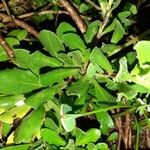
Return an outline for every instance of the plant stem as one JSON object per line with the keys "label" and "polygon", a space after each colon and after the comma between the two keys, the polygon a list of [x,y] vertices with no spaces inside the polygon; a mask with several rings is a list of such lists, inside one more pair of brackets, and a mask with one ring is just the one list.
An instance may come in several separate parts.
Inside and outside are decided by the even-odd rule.
{"label": "plant stem", "polygon": [[[131,108],[128,106],[111,106],[109,107],[100,109],[89,112],[88,112],[81,114],[75,114],[75,118],[83,117],[86,116],[95,114],[101,112],[105,112],[113,109],[122,108]],[[69,115],[69,114],[68,113],[68,115]]]}
{"label": "plant stem", "polygon": [[150,29],[146,30],[145,32],[134,38],[129,41],[115,50],[111,53],[107,55],[109,56],[107,57],[110,57],[117,53],[121,51],[125,48],[133,44],[142,39],[147,35],[150,34]]}

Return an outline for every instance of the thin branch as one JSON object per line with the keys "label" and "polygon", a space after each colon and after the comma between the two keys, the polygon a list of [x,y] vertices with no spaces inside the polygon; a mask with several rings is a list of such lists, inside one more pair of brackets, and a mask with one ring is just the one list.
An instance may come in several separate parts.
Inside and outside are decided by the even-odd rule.
{"label": "thin branch", "polygon": [[85,32],[87,27],[80,15],[78,11],[76,9],[71,3],[70,1],[64,0],[58,0],[58,2],[65,10],[66,8],[66,12],[67,10],[69,14],[74,21],[81,32],[84,33]]}
{"label": "thin branch", "polygon": [[[25,29],[27,31],[33,35],[37,38],[39,37],[39,33],[32,27],[26,23],[18,19],[15,18],[13,19],[15,24],[20,27]],[[4,22],[10,22],[11,20],[8,15],[4,14],[5,13],[0,13],[0,17],[3,21]]]}
{"label": "thin branch", "polygon": [[3,36],[2,36],[0,32],[0,43],[6,52],[11,61],[13,62],[14,54],[12,49],[5,40]]}
{"label": "thin branch", "polygon": [[108,24],[110,15],[111,13],[111,11],[107,11],[105,15],[104,19],[102,23],[102,26],[100,26],[97,34],[96,37],[95,45],[97,45],[98,42],[103,35],[103,31],[107,24]]}
{"label": "thin branch", "polygon": [[101,10],[101,8],[93,2],[90,0],[85,0],[86,2],[92,5],[95,9],[100,10]]}

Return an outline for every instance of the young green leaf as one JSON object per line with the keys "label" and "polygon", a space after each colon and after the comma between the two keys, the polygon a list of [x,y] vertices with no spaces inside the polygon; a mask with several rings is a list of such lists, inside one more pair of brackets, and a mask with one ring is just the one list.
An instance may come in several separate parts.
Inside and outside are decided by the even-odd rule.
{"label": "young green leaf", "polygon": [[128,60],[124,57],[120,59],[119,62],[120,66],[119,71],[114,79],[115,82],[120,82],[129,81],[130,79],[130,75],[128,71],[127,61]]}
{"label": "young green leaf", "polygon": [[92,52],[90,56],[90,61],[94,64],[100,65],[99,66],[103,69],[107,71],[107,72],[111,74],[113,71],[111,65],[108,60],[106,56],[105,56],[101,50],[102,49],[100,49],[97,47],[95,47]]}
{"label": "young green leaf", "polygon": [[66,141],[61,137],[59,136],[57,132],[54,131],[47,128],[45,128],[41,130],[41,137],[42,137],[44,141],[48,142],[49,144],[53,144],[57,146],[65,146],[66,145]]}
{"label": "young green leaf", "polygon": [[42,87],[39,81],[39,79],[36,75],[31,72],[27,70],[15,69],[9,69],[1,71],[0,72],[0,93],[7,94],[20,94],[32,91],[32,90],[37,89],[41,87]]}
{"label": "young green leaf", "polygon": [[98,84],[96,80],[94,80],[93,83],[94,83],[95,91],[95,95],[98,101],[101,102],[108,102],[111,103],[109,102],[115,103],[116,102],[116,98],[114,97],[103,88]]}
{"label": "young green leaf", "polygon": [[57,35],[50,31],[46,30],[42,30],[39,35],[39,38],[41,42],[47,51],[53,56],[57,56],[57,53],[61,51],[64,51],[65,49],[61,41],[61,40]]}
{"label": "young green leaf", "polygon": [[96,35],[100,27],[101,23],[99,20],[97,20],[93,22],[89,25],[87,30],[84,36],[86,41],[86,43],[90,43],[95,35]]}
{"label": "young green leaf", "polygon": [[83,40],[82,40],[80,36],[74,33],[67,33],[63,35],[63,41],[65,44],[67,46],[71,49],[78,49],[84,52],[86,48],[86,45],[85,45]]}
{"label": "young green leaf", "polygon": [[110,150],[107,144],[105,143],[98,143],[96,146],[97,150]]}
{"label": "young green leaf", "polygon": [[87,131],[84,135],[82,135],[77,138],[76,139],[76,143],[75,141],[76,146],[79,146],[87,144],[90,142],[95,142],[100,138],[101,134],[100,130],[95,128],[91,128],[91,129]]}
{"label": "young green leaf", "polygon": [[150,57],[147,56],[150,56],[150,41],[140,41],[134,46],[134,50],[135,49],[137,53],[137,57],[139,61],[140,67],[143,68],[145,67],[143,66],[148,66],[145,64],[148,64],[149,66],[150,62]]}
{"label": "young green leaf", "polygon": [[112,119],[108,113],[106,112],[100,112],[96,114],[96,117],[97,119],[100,123],[100,127],[101,131],[104,135],[108,135],[110,130],[113,128],[114,128],[114,123]]}
{"label": "young green leaf", "polygon": [[58,27],[56,32],[58,36],[62,39],[63,39],[63,35],[67,33],[76,33],[76,29],[70,25],[70,24],[66,22],[62,22]]}
{"label": "young green leaf", "polygon": [[14,133],[14,141],[16,144],[23,143],[21,142],[26,143],[30,142],[33,137],[40,129],[43,122],[44,116],[44,107],[42,106],[37,110],[35,110],[22,120],[21,124],[18,126]]}
{"label": "young green leaf", "polygon": [[79,69],[57,69],[52,71],[51,71],[45,74],[41,75],[40,80],[42,85],[46,86],[51,85],[55,83],[57,83],[70,76],[72,76],[76,74],[78,70]]}
{"label": "young green leaf", "polygon": [[66,132],[68,132],[72,131],[75,127],[76,126],[75,115],[69,114],[68,113],[72,111],[72,109],[69,105],[65,104],[63,104],[61,105],[60,114],[61,118],[61,122]]}
{"label": "young green leaf", "polygon": [[112,43],[117,44],[123,37],[125,33],[125,31],[121,24],[118,20],[115,20],[116,26],[112,36],[111,41]]}
{"label": "young green leaf", "polygon": [[108,9],[108,4],[107,0],[98,0],[98,2],[100,6],[102,11],[103,17],[105,16],[107,11],[109,8]]}

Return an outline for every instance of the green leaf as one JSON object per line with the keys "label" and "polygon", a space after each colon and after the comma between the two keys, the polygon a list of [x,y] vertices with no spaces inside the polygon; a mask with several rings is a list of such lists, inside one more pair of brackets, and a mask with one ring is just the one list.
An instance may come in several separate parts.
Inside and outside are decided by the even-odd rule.
{"label": "green leaf", "polygon": [[5,39],[9,46],[12,48],[21,44],[19,42],[16,38],[13,37],[6,37]]}
{"label": "green leaf", "polygon": [[39,38],[41,42],[47,51],[53,56],[57,56],[57,53],[61,51],[65,51],[65,49],[60,39],[57,35],[50,31],[46,30],[42,30],[39,35]]}
{"label": "green leaf", "polygon": [[120,47],[114,44],[103,44],[101,48],[103,52],[108,54],[113,52],[114,51]]}
{"label": "green leaf", "polygon": [[62,22],[58,27],[56,32],[58,36],[62,39],[63,39],[63,35],[67,33],[76,33],[76,29],[70,25],[70,24],[66,22]]}
{"label": "green leaf", "polygon": [[71,131],[75,128],[76,124],[75,119],[75,115],[69,114],[68,113],[72,111],[72,109],[69,105],[65,104],[63,104],[61,105],[60,114],[61,118],[61,122],[66,132],[70,132]]}
{"label": "green leaf", "polygon": [[128,71],[127,60],[125,57],[121,58],[119,61],[120,67],[118,72],[115,78],[114,79],[115,82],[120,82],[129,81],[130,79],[130,75]]}
{"label": "green leaf", "polygon": [[96,145],[93,143],[89,143],[86,148],[88,149],[86,150],[97,150]]}
{"label": "green leaf", "polygon": [[30,106],[28,106],[24,104],[20,105],[22,106],[16,107],[15,107],[9,110],[4,113],[3,112],[0,116],[0,120],[3,122],[12,124],[14,121],[14,119],[18,118],[22,119],[22,117],[24,117],[30,109]]}
{"label": "green leaf", "polygon": [[111,41],[112,43],[117,44],[123,37],[125,33],[125,31],[121,24],[118,20],[115,20],[116,26],[112,36]]}
{"label": "green leaf", "polygon": [[102,49],[100,49],[97,47],[95,47],[92,52],[90,56],[90,61],[94,64],[100,65],[99,66],[103,69],[107,71],[107,72],[111,74],[113,71],[111,65],[108,60],[106,56],[105,56],[101,50]]}
{"label": "green leaf", "polygon": [[49,57],[41,53],[40,51],[38,51],[34,52],[34,53],[30,55],[30,59],[29,60],[28,65],[31,70],[37,74],[39,74],[39,69],[46,66],[55,67],[62,67],[63,65],[59,60],[53,57]]}
{"label": "green leaf", "polygon": [[107,140],[110,141],[116,141],[118,138],[118,132],[114,132],[110,134]]}
{"label": "green leaf", "polygon": [[89,6],[84,3],[83,3],[80,5],[79,12],[82,13],[86,12],[89,8]]}
{"label": "green leaf", "polygon": [[53,100],[55,94],[61,89],[65,87],[66,83],[61,83],[57,84],[53,86],[50,88],[44,89],[36,93],[35,93],[26,99],[25,103],[30,106],[36,109],[40,107],[40,105],[44,103],[49,100]]}
{"label": "green leaf", "polygon": [[85,45],[83,40],[82,40],[80,36],[74,33],[67,33],[63,35],[63,41],[65,44],[67,46],[71,49],[78,49],[84,52],[86,48],[86,45]]}
{"label": "green leaf", "polygon": [[13,69],[9,69],[1,71],[0,72],[0,93],[7,94],[20,94],[32,91],[32,90],[37,89],[41,87],[42,87],[39,81],[39,79],[36,75],[31,72],[27,70]]}
{"label": "green leaf", "polygon": [[98,112],[100,113],[96,113],[96,117],[97,119],[100,123],[100,128],[101,132],[105,135],[108,135],[110,130],[113,128],[114,128],[114,123],[112,119],[108,113],[106,112]]}
{"label": "green leaf", "polygon": [[57,132],[54,131],[47,128],[45,128],[41,130],[41,135],[44,141],[48,142],[49,144],[53,144],[57,146],[65,146],[66,145],[66,141],[61,137],[59,136]]}
{"label": "green leaf", "polygon": [[18,101],[23,101],[24,100],[24,96],[22,95],[17,95],[13,96],[4,96],[0,97],[0,107],[9,109],[15,106],[16,106]]}
{"label": "green leaf", "polygon": [[30,146],[30,144],[23,144],[22,145],[12,146],[8,146],[0,149],[3,150],[28,150]]}
{"label": "green leaf", "polygon": [[86,43],[88,43],[92,42],[93,37],[96,35],[100,27],[101,23],[101,22],[97,20],[93,22],[88,26],[88,27],[86,32],[84,36],[86,41]]}
{"label": "green leaf", "polygon": [[57,83],[70,76],[72,76],[76,74],[78,70],[76,69],[57,69],[55,70],[54,70],[42,75],[41,76],[40,78],[42,85],[46,86],[51,85],[55,83]]}
{"label": "green leaf", "polygon": [[116,98],[114,97],[103,88],[98,84],[96,80],[94,80],[93,84],[94,82],[95,91],[95,95],[98,101],[101,102],[106,102],[110,103],[111,102],[115,103],[116,102]]}
{"label": "green leaf", "polygon": [[97,150],[110,150],[107,144],[105,143],[98,143],[96,146]]}
{"label": "green leaf", "polygon": [[120,97],[124,96],[128,99],[132,99],[136,97],[137,93],[137,91],[131,87],[131,86],[124,82],[125,83],[120,83],[119,86],[119,96],[122,96]]}
{"label": "green leaf", "polygon": [[50,118],[46,118],[44,122],[44,125],[45,127],[50,129],[56,132],[57,132],[57,134],[60,132],[58,127],[54,121]]}
{"label": "green leaf", "polygon": [[85,133],[85,134],[80,136],[77,138],[76,139],[76,143],[75,141],[76,146],[79,146],[87,144],[90,142],[95,142],[100,138],[101,134],[100,130],[96,129],[97,128],[93,128],[89,130]]}
{"label": "green leaf", "polygon": [[140,67],[143,68],[147,66],[146,64],[150,65],[150,57],[147,56],[150,56],[150,41],[140,41],[134,46],[134,50],[135,49],[137,53],[137,57],[139,61]]}
{"label": "green leaf", "polygon": [[6,137],[10,131],[11,129],[11,125],[7,123],[3,122],[3,125],[1,133],[3,137]]}
{"label": "green leaf", "polygon": [[11,31],[7,34],[7,36],[11,36],[15,37],[20,41],[26,38],[28,34],[29,33],[25,30],[21,29],[15,29]]}
{"label": "green leaf", "polygon": [[30,142],[33,137],[38,132],[39,132],[40,129],[44,118],[44,107],[42,106],[37,110],[35,110],[22,120],[21,124],[18,126],[14,133],[14,141],[16,144],[21,143],[26,143]]}

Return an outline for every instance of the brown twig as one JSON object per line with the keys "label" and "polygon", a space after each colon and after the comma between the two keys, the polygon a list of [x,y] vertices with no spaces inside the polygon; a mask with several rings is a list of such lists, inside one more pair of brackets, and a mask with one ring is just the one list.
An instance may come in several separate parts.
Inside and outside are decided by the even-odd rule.
{"label": "brown twig", "polygon": [[5,40],[3,36],[2,36],[0,32],[0,43],[6,52],[11,61],[13,62],[13,60],[14,54],[12,49]]}
{"label": "brown twig", "polygon": [[100,10],[101,10],[101,8],[93,2],[90,0],[85,0],[86,2],[92,5],[95,9]]}
{"label": "brown twig", "polygon": [[[38,38],[39,37],[39,33],[32,27],[26,23],[18,19],[14,18],[14,23],[18,26],[25,29],[27,31],[33,35]],[[10,22],[11,20],[8,15],[4,14],[5,13],[0,13],[0,17],[3,21],[4,22]]]}
{"label": "brown twig", "polygon": [[66,8],[66,12],[67,10],[69,14],[74,21],[81,32],[84,33],[85,32],[87,27],[83,20],[82,19],[79,13],[76,9],[71,3],[70,1],[66,0],[58,0],[58,2],[65,10]]}

